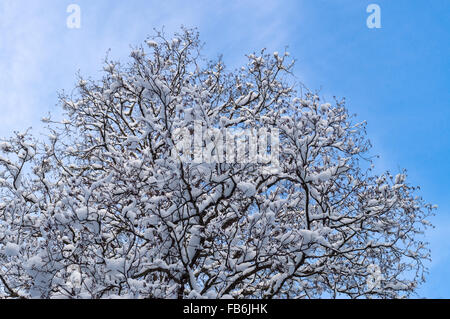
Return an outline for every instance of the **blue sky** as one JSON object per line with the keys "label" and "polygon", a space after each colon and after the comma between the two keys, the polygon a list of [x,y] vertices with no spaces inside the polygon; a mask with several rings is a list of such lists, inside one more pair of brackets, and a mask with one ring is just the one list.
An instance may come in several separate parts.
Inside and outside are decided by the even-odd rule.
{"label": "blue sky", "polygon": [[[434,255],[427,282],[419,291],[420,296],[431,298],[450,298],[450,124],[450,49],[449,45],[450,23],[450,0],[373,0],[225,1],[158,1],[138,0],[122,1],[100,0],[93,1],[83,0],[0,0],[0,136],[9,136],[14,131],[33,126],[36,133],[41,126],[39,119],[49,112],[57,112],[57,91],[63,89],[70,93],[74,85],[77,71],[86,76],[99,77],[106,51],[111,48],[111,57],[126,60],[131,46],[139,44],[156,28],[164,26],[168,33],[178,30],[181,25],[198,27],[202,38],[206,43],[204,54],[213,58],[222,53],[227,66],[234,68],[244,61],[244,54],[259,50],[263,47],[281,52],[288,44],[288,50],[297,61],[294,74],[308,87],[321,90],[320,94],[329,100],[333,96],[346,97],[350,111],[358,114],[358,119],[367,120],[369,137],[374,144],[373,153],[382,156],[375,163],[379,170],[390,170],[397,173],[402,167],[408,170],[410,183],[421,186],[421,193],[426,200],[440,206],[434,221],[436,229],[426,233]],[[373,2],[381,7],[381,29],[368,29],[366,7]],[[81,9],[81,29],[70,29],[66,27],[67,7],[71,4],[78,4]]]}

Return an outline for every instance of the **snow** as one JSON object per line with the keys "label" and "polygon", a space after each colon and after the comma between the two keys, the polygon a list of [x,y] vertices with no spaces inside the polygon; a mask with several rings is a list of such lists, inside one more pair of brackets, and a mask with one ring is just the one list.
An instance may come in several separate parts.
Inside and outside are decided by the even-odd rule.
{"label": "snow", "polygon": [[395,177],[395,184],[402,184],[404,182],[405,176],[404,174],[397,174]]}
{"label": "snow", "polygon": [[154,41],[150,40],[146,41],[146,42],[149,47],[157,47],[158,45],[158,43]]}
{"label": "snow", "polygon": [[256,192],[256,188],[254,184],[247,182],[241,182],[237,184],[237,187],[243,192],[245,196],[250,197],[254,196]]}
{"label": "snow", "polygon": [[7,256],[11,257],[14,256],[18,256],[19,254],[20,249],[19,245],[18,245],[14,243],[7,243],[4,248],[4,252]]}
{"label": "snow", "polygon": [[245,272],[247,270],[251,269],[253,265],[253,262],[245,262],[247,263],[242,263],[238,265],[235,267],[236,271],[241,272]]}
{"label": "snow", "polygon": [[321,110],[322,112],[326,112],[331,108],[331,104],[329,103],[323,103],[325,104],[321,104]]}
{"label": "snow", "polygon": [[0,150],[4,152],[6,152],[12,148],[12,144],[11,144],[7,142],[0,142]]}
{"label": "snow", "polygon": [[87,219],[88,214],[88,210],[87,207],[81,207],[83,208],[79,208],[75,211],[77,218],[78,216],[78,219],[82,220]]}
{"label": "snow", "polygon": [[40,256],[36,255],[28,259],[24,265],[24,268],[27,270],[31,270],[34,268],[38,268],[43,265],[43,261]]}
{"label": "snow", "polygon": [[109,72],[113,72],[114,70],[114,64],[108,64],[106,65],[105,65],[103,69],[105,70],[103,71]]}
{"label": "snow", "polygon": [[192,233],[191,237],[187,246],[187,256],[189,261],[192,261],[196,253],[196,252],[200,247],[200,242],[201,238],[200,231],[201,227],[199,226],[194,226],[191,231]]}
{"label": "snow", "polygon": [[237,105],[242,106],[246,105],[248,103],[254,99],[255,99],[258,94],[256,92],[252,91],[245,96],[241,96],[236,102]]}
{"label": "snow", "polygon": [[125,258],[118,258],[114,259],[105,259],[106,267],[106,269],[113,272],[113,273],[118,271],[123,270],[125,263]]}

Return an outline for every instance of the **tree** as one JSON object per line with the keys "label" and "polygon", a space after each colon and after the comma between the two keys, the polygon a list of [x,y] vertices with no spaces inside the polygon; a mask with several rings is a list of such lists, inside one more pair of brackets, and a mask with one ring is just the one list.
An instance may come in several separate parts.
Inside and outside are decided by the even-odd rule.
{"label": "tree", "polygon": [[[419,238],[429,224],[426,219],[434,209],[416,195],[416,189],[405,182],[406,173],[376,175],[371,168],[364,123],[356,123],[345,107],[345,99],[324,104],[316,94],[294,83],[292,73],[293,62],[287,53],[248,54],[248,65],[229,73],[221,60],[205,61],[200,55],[201,44],[196,30],[183,28],[171,41],[161,31],[131,52],[131,61],[127,64],[105,60],[104,75],[101,81],[79,79],[76,95],[60,95],[66,118],[58,121],[47,118],[48,139],[36,139],[26,131],[0,143],[0,295],[4,297],[38,298],[61,297],[105,298],[117,296],[132,298],[250,298],[379,297],[386,298],[409,296],[423,279],[430,250]],[[201,123],[200,142],[196,144],[194,135],[199,133],[197,124]],[[252,148],[258,155],[249,160]]]}

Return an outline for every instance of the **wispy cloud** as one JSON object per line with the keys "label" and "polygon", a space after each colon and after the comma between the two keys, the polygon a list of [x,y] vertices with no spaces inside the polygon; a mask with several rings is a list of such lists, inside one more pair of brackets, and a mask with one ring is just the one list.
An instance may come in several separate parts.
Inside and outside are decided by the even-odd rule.
{"label": "wispy cloud", "polygon": [[27,2],[26,7],[20,1],[4,0],[0,4],[0,108],[1,112],[0,119],[0,132],[3,134],[17,128],[23,128],[32,123],[34,118],[42,109],[42,99],[45,95],[45,72],[44,61],[52,49],[46,45],[46,35],[52,27],[39,15],[43,12],[36,2]]}
{"label": "wispy cloud", "polygon": [[[256,0],[246,1],[198,1],[194,2],[178,1],[147,1],[137,0],[124,3],[101,0],[93,2],[84,0],[55,2],[50,0],[39,1],[9,0],[1,0],[0,5],[0,136],[10,135],[13,130],[40,125],[39,120],[49,110],[55,110],[56,92],[60,89],[72,89],[77,70],[87,75],[97,75],[106,52],[111,47],[111,57],[126,58],[130,45],[135,45],[139,43],[156,28],[164,26],[168,33],[178,30],[181,25],[198,27],[203,40],[207,42],[206,55],[223,53],[227,63],[233,66],[243,61],[244,54],[265,47],[279,50],[289,43],[289,24],[286,19],[286,14],[292,13],[293,2],[288,1],[282,4],[276,1],[268,1],[263,4]],[[65,7],[73,2],[78,3],[81,8],[82,18],[81,29],[70,30],[64,25],[68,14]]]}

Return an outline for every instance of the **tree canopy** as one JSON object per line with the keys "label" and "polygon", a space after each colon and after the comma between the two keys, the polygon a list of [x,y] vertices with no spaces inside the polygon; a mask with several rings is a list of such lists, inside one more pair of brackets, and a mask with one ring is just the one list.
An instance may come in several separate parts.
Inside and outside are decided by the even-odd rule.
{"label": "tree canopy", "polygon": [[[423,280],[430,253],[426,243],[420,240],[434,208],[417,195],[417,188],[406,183],[406,172],[374,174],[369,156],[370,143],[366,136],[365,123],[358,123],[345,107],[345,100],[323,101],[317,93],[295,83],[292,69],[294,64],[288,53],[269,53],[265,50],[248,55],[248,63],[238,70],[228,71],[221,59],[206,61],[201,55],[201,44],[197,30],[184,28],[171,39],[159,32],[131,52],[130,61],[124,64],[106,59],[103,78],[99,80],[79,78],[76,94],[59,96],[65,119],[46,118],[48,138],[36,139],[28,131],[0,141],[0,296],[20,298],[107,298],[120,296],[127,298],[261,298],[370,297],[393,298],[410,295]],[[195,142],[194,134],[200,134],[200,144]]]}

